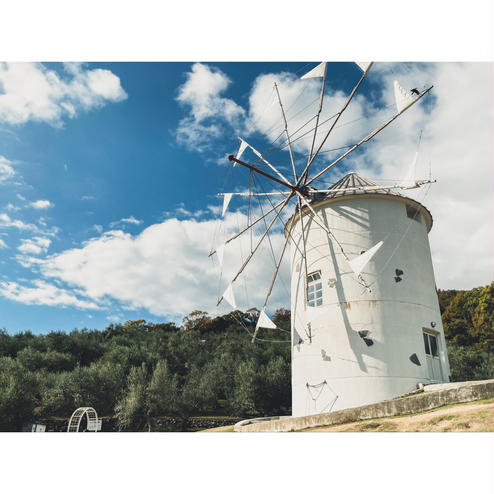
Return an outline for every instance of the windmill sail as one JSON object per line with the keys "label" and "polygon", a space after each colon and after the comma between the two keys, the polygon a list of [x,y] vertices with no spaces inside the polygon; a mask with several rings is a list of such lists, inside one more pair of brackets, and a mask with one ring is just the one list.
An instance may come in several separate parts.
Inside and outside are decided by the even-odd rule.
{"label": "windmill sail", "polygon": [[223,294],[223,299],[224,299],[235,309],[237,309],[237,307],[234,295],[233,290],[232,284],[229,284],[227,288]]}
{"label": "windmill sail", "polygon": [[276,329],[277,327],[275,323],[267,316],[264,310],[263,309],[260,313],[256,326],[256,330],[261,327],[264,328],[272,329]]}
{"label": "windmill sail", "polygon": [[370,249],[366,251],[366,252],[350,261],[349,260],[349,264],[352,270],[357,277],[368,263],[383,244],[383,241],[380,241]]}
{"label": "windmill sail", "polygon": [[370,66],[372,62],[353,62],[365,73]]}
{"label": "windmill sail", "polygon": [[[243,153],[247,147],[248,145],[243,139],[239,138],[241,142],[237,153],[236,156],[237,159],[240,159]],[[234,163],[234,166],[236,166],[236,163]]]}
{"label": "windmill sail", "polygon": [[322,63],[318,65],[313,69],[301,77],[301,79],[306,79],[313,78],[324,77],[326,72],[326,68],[327,62],[322,62]]}
{"label": "windmill sail", "polygon": [[222,216],[224,216],[227,210],[229,204],[232,197],[232,193],[225,193],[223,197],[223,201]]}
{"label": "windmill sail", "polygon": [[406,90],[395,80],[394,83],[394,90],[397,109],[398,113],[402,112],[404,110],[414,102],[416,98],[414,97],[412,93]]}

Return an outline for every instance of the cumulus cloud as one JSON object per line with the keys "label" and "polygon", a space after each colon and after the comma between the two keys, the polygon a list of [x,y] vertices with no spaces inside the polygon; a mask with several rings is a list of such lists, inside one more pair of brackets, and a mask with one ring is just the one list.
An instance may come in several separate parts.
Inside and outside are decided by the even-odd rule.
{"label": "cumulus cloud", "polygon": [[33,224],[25,223],[20,220],[15,220],[11,218],[8,214],[4,213],[0,213],[0,227],[7,227],[7,228],[11,227],[16,228],[20,230],[32,231],[37,232],[38,228]]}
{"label": "cumulus cloud", "polygon": [[22,239],[21,243],[18,247],[17,250],[24,254],[29,254],[38,255],[46,252],[51,244],[51,240],[49,238],[36,236],[30,239]]}
{"label": "cumulus cloud", "polygon": [[4,182],[11,178],[15,175],[15,171],[11,165],[12,165],[11,161],[7,160],[4,156],[0,155],[0,183]]}
{"label": "cumulus cloud", "polygon": [[76,297],[73,293],[42,280],[33,280],[32,286],[22,285],[16,282],[0,282],[0,295],[10,300],[29,305],[46,305],[51,306],[74,307],[82,309],[91,309],[96,310],[100,308],[96,303]]}
{"label": "cumulus cloud", "polygon": [[[73,289],[75,294],[96,302],[104,298],[111,298],[132,309],[143,308],[158,316],[181,316],[196,309],[218,312],[231,310],[225,302],[216,310],[216,301],[224,290],[228,280],[232,278],[249,252],[250,240],[248,236],[241,241],[233,241],[226,247],[223,269],[223,280],[219,278],[220,270],[215,257],[207,259],[211,246],[210,240],[218,233],[218,224],[216,220],[169,219],[161,223],[150,226],[135,236],[117,230],[107,232],[86,242],[83,247],[71,249],[41,259],[35,258],[23,259],[23,265],[39,270],[45,279],[53,279],[64,283]],[[256,254],[256,262],[251,263],[234,287],[239,305],[245,309],[262,304],[264,295],[259,289],[251,290],[253,285],[267,289],[274,269],[274,262],[267,243]],[[225,237],[237,230],[239,224],[246,223],[246,217],[240,213],[227,215],[224,233]],[[277,284],[271,300],[273,308],[287,305],[289,299],[288,292],[282,284]],[[272,246],[279,251],[284,234],[276,232],[271,237]],[[288,270],[285,262],[282,269],[282,276],[286,283]],[[217,237],[218,245],[224,237]],[[253,237],[254,241],[259,237],[258,232]]]}
{"label": "cumulus cloud", "polygon": [[35,209],[45,209],[53,206],[53,204],[48,200],[37,200],[32,202],[31,203],[30,201],[29,206]]}
{"label": "cumulus cloud", "polygon": [[16,125],[23,124],[29,121],[45,122],[55,126],[61,126],[64,117],[74,118],[82,111],[86,111],[104,106],[108,103],[121,101],[127,98],[127,94],[121,86],[119,78],[109,70],[97,69],[88,70],[81,64],[65,64],[63,75],[48,69],[42,63],[0,63],[0,122]]}
{"label": "cumulus cloud", "polygon": [[220,137],[224,123],[235,129],[240,123],[240,119],[245,115],[245,110],[231,99],[222,96],[232,81],[221,71],[214,67],[199,63],[195,63],[186,75],[187,81],[178,89],[177,101],[188,109],[188,115],[180,121],[177,131],[177,139],[179,143],[198,149],[203,149],[211,137]]}
{"label": "cumulus cloud", "polygon": [[[311,149],[320,96],[321,86],[320,79],[303,80],[291,73],[271,73],[259,75],[254,82],[249,99],[249,110],[246,125],[247,134],[258,132],[270,142],[276,140],[276,147],[287,149],[281,110],[274,87],[276,82],[285,112],[293,149],[301,154],[307,155]],[[377,108],[361,96],[355,98],[332,131],[330,145],[324,145],[323,150],[345,146],[356,142],[357,138],[373,125]],[[333,122],[336,115],[347,99],[348,95],[328,84],[326,87],[324,104],[320,115],[318,131],[313,149],[318,148]],[[328,156],[321,154],[319,162]]]}

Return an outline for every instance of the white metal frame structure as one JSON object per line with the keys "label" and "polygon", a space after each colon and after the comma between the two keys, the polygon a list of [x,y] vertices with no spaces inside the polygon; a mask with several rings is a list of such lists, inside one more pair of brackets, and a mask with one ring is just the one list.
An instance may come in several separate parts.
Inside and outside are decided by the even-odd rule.
{"label": "white metal frame structure", "polygon": [[94,408],[90,407],[78,407],[73,413],[69,421],[67,432],[79,432],[80,424],[84,415],[86,415],[87,419],[87,431],[97,432],[98,417],[97,413]]}

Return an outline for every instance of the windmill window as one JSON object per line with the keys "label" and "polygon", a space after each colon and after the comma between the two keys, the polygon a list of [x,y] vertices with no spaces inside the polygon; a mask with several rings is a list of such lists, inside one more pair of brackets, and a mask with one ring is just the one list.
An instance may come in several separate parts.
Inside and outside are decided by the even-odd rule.
{"label": "windmill window", "polygon": [[308,305],[313,307],[322,306],[322,284],[321,275],[320,271],[309,274],[307,277],[307,297]]}
{"label": "windmill window", "polygon": [[408,217],[417,221],[420,223],[421,221],[420,217],[421,218],[419,210],[414,207],[410,206],[411,205],[406,205],[406,209],[407,215]]}
{"label": "windmill window", "polygon": [[436,336],[429,333],[424,332],[423,334],[425,347],[425,351],[426,355],[430,355],[436,357],[438,356],[438,351],[437,338]]}

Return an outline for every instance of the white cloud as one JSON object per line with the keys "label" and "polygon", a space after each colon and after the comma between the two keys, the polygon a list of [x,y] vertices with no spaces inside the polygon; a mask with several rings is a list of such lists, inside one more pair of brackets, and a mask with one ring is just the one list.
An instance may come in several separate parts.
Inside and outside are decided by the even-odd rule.
{"label": "white cloud", "polygon": [[32,202],[31,203],[30,201],[29,206],[35,209],[45,209],[53,206],[53,204],[48,200],[37,200]]}
{"label": "white cloud", "polygon": [[131,216],[127,218],[123,218],[117,221],[110,223],[110,228],[114,228],[119,225],[124,224],[130,224],[139,225],[143,222],[142,221],[137,219],[132,216]]}
{"label": "white cloud", "polygon": [[[276,81],[288,123],[288,130],[291,136],[292,145],[294,150],[307,155],[311,149],[315,119],[319,104],[321,85],[320,79],[301,80],[298,76],[288,73],[262,74],[254,81],[249,99],[249,111],[246,126],[247,133],[259,132],[270,142],[278,138],[276,145],[279,149],[285,144],[284,126],[280,107],[274,87]],[[373,123],[363,116],[375,113],[377,109],[362,97],[356,97],[351,105],[339,120],[331,135],[331,140],[322,148],[324,150],[356,143],[356,136],[361,136]],[[333,118],[347,100],[347,95],[340,90],[333,88],[328,84],[326,87],[324,104],[319,121],[319,127],[315,144],[316,150],[333,122]],[[323,160],[325,155],[320,155]]]}
{"label": "white cloud", "polygon": [[11,161],[7,160],[4,156],[0,155],[0,183],[4,182],[11,178],[15,175],[15,171],[11,165]]}
{"label": "white cloud", "polygon": [[38,255],[46,252],[51,244],[51,240],[49,238],[36,236],[30,239],[22,239],[22,243],[17,248],[21,253],[25,254],[29,254]]}
{"label": "white cloud", "polygon": [[24,221],[11,219],[9,215],[5,213],[0,213],[0,227],[11,227],[16,228],[20,230],[33,231],[37,233],[38,229],[35,225],[22,222]]}
{"label": "white cloud", "polygon": [[101,234],[103,230],[103,229],[102,225],[101,225],[96,224],[92,227],[96,232]]}
{"label": "white cloud", "polygon": [[179,89],[177,100],[189,109],[189,115],[181,120],[177,132],[177,139],[179,143],[198,149],[203,149],[211,138],[220,136],[222,127],[225,123],[236,129],[245,113],[245,110],[231,99],[221,96],[232,82],[220,69],[200,63],[195,63],[187,74],[187,80]]}
{"label": "white cloud", "polygon": [[[36,266],[44,277],[64,282],[86,298],[96,301],[108,296],[131,309],[144,308],[158,316],[175,315],[182,316],[197,308],[214,312],[223,312],[231,310],[225,303],[216,309],[216,301],[226,286],[226,280],[233,278],[250,248],[250,238],[232,242],[226,247],[223,271],[223,282],[219,278],[219,269],[216,258],[208,259],[212,239],[218,227],[218,222],[214,220],[205,221],[169,219],[161,223],[150,226],[136,236],[120,231],[111,231],[90,240],[80,248],[70,249],[43,259],[31,259],[32,265]],[[246,309],[255,305],[260,306],[265,295],[259,287],[267,289],[274,269],[274,262],[266,243],[256,254],[256,262],[251,263],[234,287],[240,306]],[[270,307],[275,308],[289,305],[288,292],[278,283],[271,299]],[[238,229],[238,224],[246,221],[246,217],[240,213],[226,215],[227,236]],[[274,248],[280,250],[283,234],[278,232],[271,236]],[[288,280],[286,263],[282,270],[285,281]],[[256,234],[253,241],[260,237]],[[252,290],[254,284],[258,289]]]}
{"label": "white cloud", "polygon": [[83,195],[81,198],[81,200],[85,201],[94,200],[95,198],[94,196],[90,195]]}
{"label": "white cloud", "polygon": [[83,300],[66,290],[50,284],[43,280],[33,280],[33,286],[24,286],[14,282],[0,282],[0,295],[10,300],[29,305],[46,305],[50,306],[75,307],[82,309],[91,309],[95,310],[99,309],[98,305],[91,301]]}
{"label": "white cloud", "polygon": [[[435,218],[430,237],[437,284],[441,288],[468,288],[492,282],[494,241],[493,228],[492,166],[493,158],[492,141],[494,116],[492,63],[385,64],[376,62],[365,84],[372,84],[370,96],[356,96],[341,118],[323,149],[327,150],[356,143],[395,112],[393,82],[396,78],[404,88],[421,88],[434,83],[432,93],[352,155],[345,159],[324,176],[325,181],[335,181],[350,168],[385,184],[404,178],[415,154],[420,131],[423,130],[416,178],[428,178],[430,162],[433,176],[438,180],[424,199],[425,188],[417,192]],[[253,83],[245,116],[245,136],[261,135],[270,143],[283,132],[283,123],[273,84],[277,82],[292,134],[316,114],[320,87],[320,79],[301,80],[292,73],[261,74]],[[321,122],[334,115],[346,100],[347,94],[328,84]],[[313,121],[292,137],[295,152],[306,154],[311,144],[312,132],[300,139],[296,139],[312,128]],[[208,115],[208,122],[227,121],[220,109],[214,117],[214,107],[195,103],[198,115]],[[330,159],[339,156],[344,150],[321,154],[311,169],[312,176]],[[202,100],[202,93],[194,86],[186,93],[191,101]],[[290,169],[288,155],[276,155],[275,160],[285,160],[287,173]],[[211,87],[223,90],[228,84],[211,83]],[[208,137],[213,144],[219,142],[213,131]],[[319,140],[329,126],[329,121],[319,131]],[[236,134],[229,130],[227,135],[232,142]],[[219,137],[224,140],[224,129],[219,126]],[[276,143],[280,148],[285,139],[282,135]],[[299,169],[303,166],[303,159],[298,156]],[[192,134],[192,140],[201,138]],[[199,134],[207,129],[198,129]],[[198,128],[192,126],[192,133]]]}
{"label": "white cloud", "polygon": [[4,240],[0,238],[0,249],[3,249],[8,248],[8,247]]}
{"label": "white cloud", "polygon": [[88,111],[92,109],[101,107],[110,102],[116,102],[126,99],[127,95],[120,84],[120,79],[110,71],[101,69],[86,70],[82,64],[64,64],[65,72],[63,76],[39,63],[0,63],[0,86],[3,90],[0,94],[0,121],[12,124],[23,124],[30,120],[45,122],[55,126],[61,125],[64,117],[73,118],[81,111]]}

